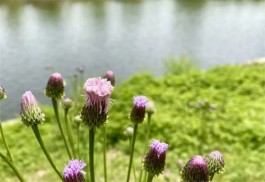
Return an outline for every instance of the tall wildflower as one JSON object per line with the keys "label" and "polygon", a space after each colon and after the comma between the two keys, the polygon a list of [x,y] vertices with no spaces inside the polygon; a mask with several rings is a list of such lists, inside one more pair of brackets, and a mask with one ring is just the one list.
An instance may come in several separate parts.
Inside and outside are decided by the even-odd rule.
{"label": "tall wildflower", "polygon": [[54,73],[52,74],[51,74],[46,87],[45,94],[48,97],[59,99],[61,99],[64,94],[64,82],[61,74],[59,73]]}
{"label": "tall wildflower", "polygon": [[93,129],[95,129],[101,126],[105,123],[107,118],[108,110],[110,103],[110,95],[114,88],[111,84],[107,79],[103,79],[99,77],[97,78],[91,78],[86,81],[84,85],[85,95],[86,100],[85,104],[82,109],[81,113],[81,117],[84,123],[89,127]]}
{"label": "tall wildflower", "polygon": [[85,172],[81,169],[85,168],[86,164],[82,161],[76,159],[74,160],[70,160],[66,167],[64,169],[63,174],[64,182],[85,182],[85,176],[84,178]]}
{"label": "tall wildflower", "polygon": [[[103,79],[99,77],[95,78],[91,78],[86,81],[83,88],[84,88],[85,92],[85,103],[81,111],[81,118],[84,123],[89,127],[89,154],[90,176],[90,181],[93,182],[95,181],[94,168],[94,146],[95,130],[105,124],[107,118],[108,110],[110,103],[110,95],[114,88],[111,84],[107,79]],[[104,155],[104,173],[105,181],[107,180],[106,173],[106,150],[105,146],[106,134],[105,127],[103,127],[104,137],[103,153]]]}
{"label": "tall wildflower", "polygon": [[144,119],[145,115],[145,111],[146,105],[148,101],[147,97],[143,96],[137,96],[133,97],[133,107],[130,114],[130,118],[132,123],[134,123],[133,133],[131,145],[130,154],[130,158],[128,170],[127,175],[127,180],[125,181],[129,182],[130,181],[130,177],[131,169],[133,161],[133,156],[135,143],[138,126],[138,124],[142,123]]}
{"label": "tall wildflower", "polygon": [[193,157],[187,162],[187,163],[184,167],[182,171],[182,180],[185,182],[208,182],[209,180],[209,175],[206,161],[201,156],[197,155]]}
{"label": "tall wildflower", "polygon": [[46,157],[55,171],[62,180],[62,176],[61,174],[56,167],[52,159],[45,146],[39,131],[38,126],[40,124],[44,122],[44,115],[41,110],[36,99],[31,92],[32,91],[27,91],[22,95],[21,104],[21,113],[20,113],[22,121],[26,126],[31,126],[32,129]]}
{"label": "tall wildflower", "polygon": [[210,152],[208,155],[204,156],[206,157],[204,158],[207,164],[209,172],[210,180],[212,180],[215,174],[222,174],[224,171],[224,167],[225,163],[222,155],[219,151],[214,151]]}
{"label": "tall wildflower", "polygon": [[27,91],[22,95],[21,104],[21,113],[20,113],[22,120],[23,123],[28,126],[37,125],[43,123],[45,119],[44,117],[45,117],[40,108],[36,99],[32,93],[30,92],[32,91]]}
{"label": "tall wildflower", "polygon": [[58,126],[62,137],[67,151],[68,155],[70,159],[73,157],[68,143],[66,139],[66,137],[63,128],[60,118],[60,116],[58,108],[58,104],[57,100],[62,98],[64,95],[64,82],[61,74],[59,73],[54,73],[50,75],[50,76],[46,86],[45,93],[46,96],[51,98],[52,103]]}
{"label": "tall wildflower", "polygon": [[165,164],[166,157],[166,153],[168,148],[168,144],[164,143],[161,142],[157,140],[153,140],[150,146],[150,150],[149,151],[144,158],[143,165],[144,168],[148,173],[150,177],[151,178],[156,175],[158,175],[163,172]]}

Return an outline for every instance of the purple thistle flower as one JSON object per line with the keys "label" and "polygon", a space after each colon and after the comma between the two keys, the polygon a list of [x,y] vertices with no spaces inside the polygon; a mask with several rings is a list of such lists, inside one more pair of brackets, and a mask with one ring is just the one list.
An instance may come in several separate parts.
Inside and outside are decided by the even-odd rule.
{"label": "purple thistle flower", "polygon": [[51,75],[49,79],[46,87],[45,94],[48,97],[50,97],[58,99],[62,98],[62,97],[64,94],[64,82],[61,74],[59,73],[55,73],[51,74]]}
{"label": "purple thistle flower", "polygon": [[4,88],[1,86],[0,87],[0,100],[8,98],[7,97],[6,92]]}
{"label": "purple thistle flower", "polygon": [[209,175],[212,176],[217,173],[218,174],[220,174],[224,172],[224,167],[225,163],[222,155],[219,151],[214,151],[210,152],[208,155],[204,156],[206,157],[204,158],[207,164],[209,172]]}
{"label": "purple thistle flower", "polygon": [[40,108],[36,99],[31,92],[32,91],[27,91],[22,95],[21,104],[21,113],[20,113],[22,120],[23,123],[28,126],[37,125],[43,123],[45,119],[43,118],[45,117]]}
{"label": "purple thistle flower", "polygon": [[184,167],[182,171],[182,180],[185,182],[208,182],[209,180],[208,170],[206,161],[201,156],[197,155],[193,157],[187,162],[187,163]]}
{"label": "purple thistle flower", "polygon": [[109,81],[111,82],[112,86],[115,86],[115,76],[113,72],[114,71],[108,70],[110,71],[107,71],[103,77],[104,78],[105,78]]}
{"label": "purple thistle flower", "polygon": [[158,175],[163,172],[165,164],[166,154],[166,152],[168,148],[168,144],[160,142],[157,140],[153,140],[150,146],[150,149],[146,156],[144,157],[143,166],[146,171],[153,176],[156,175]]}
{"label": "purple thistle flower", "polygon": [[97,78],[91,78],[86,81],[84,85],[84,89],[86,94],[86,102],[82,109],[81,113],[81,117],[84,123],[91,128],[94,128],[99,127],[105,123],[107,118],[108,110],[110,102],[110,95],[114,88],[111,84],[107,79]]}
{"label": "purple thistle flower", "polygon": [[74,159],[76,160],[70,160],[68,164],[64,169],[64,170],[63,174],[64,182],[85,182],[85,177],[84,179],[85,172],[81,170],[87,165],[83,162],[84,161]]}
{"label": "purple thistle flower", "polygon": [[144,119],[145,115],[145,109],[148,102],[148,101],[147,97],[143,96],[135,96],[133,99],[134,106],[133,106],[130,116],[132,122],[136,124],[142,123]]}

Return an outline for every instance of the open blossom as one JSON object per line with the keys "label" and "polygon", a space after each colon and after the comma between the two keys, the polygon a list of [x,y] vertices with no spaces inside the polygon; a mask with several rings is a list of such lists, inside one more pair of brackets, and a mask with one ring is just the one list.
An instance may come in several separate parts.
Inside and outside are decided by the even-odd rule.
{"label": "open blossom", "polygon": [[217,173],[218,174],[220,174],[224,172],[224,167],[225,163],[222,155],[219,151],[214,151],[210,152],[208,155],[204,156],[206,157],[204,158],[207,164],[209,172],[209,175],[212,176]]}
{"label": "open blossom", "polygon": [[30,126],[40,124],[44,122],[44,115],[41,110],[36,99],[31,92],[32,91],[27,91],[22,95],[21,104],[21,111],[20,116],[21,114],[22,121],[25,125]]}
{"label": "open blossom", "polygon": [[1,86],[0,87],[0,100],[5,99],[6,99],[7,96],[6,95],[5,89]]}
{"label": "open blossom", "polygon": [[48,97],[59,99],[64,95],[64,82],[61,74],[59,73],[52,73],[50,77],[47,84],[45,92],[45,95]]}
{"label": "open blossom", "polygon": [[115,85],[115,76],[113,72],[113,71],[110,70],[106,72],[104,76],[103,74],[103,78],[105,78],[109,81],[110,81],[113,86]]}
{"label": "open blossom", "polygon": [[168,144],[160,142],[157,140],[153,140],[150,146],[150,150],[149,151],[144,158],[143,165],[144,169],[150,174],[154,176],[154,175],[158,175],[163,172],[165,164],[166,154],[168,148]]}
{"label": "open blossom", "polygon": [[82,161],[78,160],[74,159],[76,160],[70,160],[68,164],[64,169],[63,174],[64,182],[85,182],[85,178],[84,177],[85,173],[82,169],[87,165]]}
{"label": "open blossom", "polygon": [[147,97],[143,96],[135,96],[133,99],[133,103],[134,103],[130,116],[132,122],[138,124],[143,122],[145,115],[145,109],[148,102],[148,101]]}
{"label": "open blossom", "polygon": [[114,88],[111,84],[107,79],[103,79],[99,77],[97,78],[91,78],[86,81],[84,85],[85,94],[86,100],[85,104],[82,109],[81,113],[81,117],[84,123],[91,128],[95,128],[99,127],[105,123],[107,118],[108,110],[110,103],[110,95]]}
{"label": "open blossom", "polygon": [[187,163],[184,167],[182,171],[182,180],[185,182],[208,182],[209,180],[208,170],[206,161],[201,156],[197,155],[193,157],[187,162]]}

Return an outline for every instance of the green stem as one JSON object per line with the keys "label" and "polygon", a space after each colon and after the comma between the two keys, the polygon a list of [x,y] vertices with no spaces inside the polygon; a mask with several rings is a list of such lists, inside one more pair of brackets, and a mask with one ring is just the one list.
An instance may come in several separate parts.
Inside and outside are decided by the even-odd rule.
{"label": "green stem", "polygon": [[148,174],[147,182],[152,182],[154,176],[149,173]]}
{"label": "green stem", "polygon": [[11,162],[13,162],[13,159],[9,148],[5,138],[4,131],[3,130],[1,121],[0,120],[0,125],[1,135],[6,149],[7,153],[8,156]]}
{"label": "green stem", "polygon": [[65,110],[64,116],[65,118],[66,128],[67,132],[70,145],[72,150],[73,156],[75,159],[76,157],[75,149],[74,145],[72,133],[71,127],[70,127],[68,119],[68,110]]}
{"label": "green stem", "polygon": [[22,176],[20,172],[16,167],[13,162],[12,162],[5,156],[0,152],[0,156],[13,170],[17,176],[20,181],[21,182],[25,182],[25,180]]}
{"label": "green stem", "polygon": [[150,125],[151,121],[151,115],[152,114],[148,113],[148,117],[147,120],[148,118],[147,127],[147,144],[150,138],[150,132],[151,128],[150,127],[151,123]]}
{"label": "green stem", "polygon": [[137,132],[138,124],[135,124],[134,127],[133,136],[131,145],[130,156],[129,169],[128,167],[127,180],[125,181],[129,182],[130,180],[130,174],[133,161],[133,157],[134,149],[135,141]]}
{"label": "green stem", "polygon": [[94,166],[94,145],[95,131],[94,129],[90,129],[89,132],[89,161],[90,165],[89,163],[90,167],[90,180],[91,182],[95,182]]}
{"label": "green stem", "polygon": [[32,125],[32,129],[41,147],[43,151],[46,156],[46,157],[55,171],[62,180],[63,180],[63,178],[61,174],[56,167],[52,159],[45,146],[40,134],[38,127],[38,125]]}
{"label": "green stem", "polygon": [[53,96],[52,101],[53,106],[57,121],[62,137],[66,148],[70,159],[72,159],[73,158],[71,154],[70,149],[66,140],[65,134],[64,134],[62,125],[60,121],[58,109],[58,106],[56,98],[55,99]]}
{"label": "green stem", "polygon": [[103,136],[104,134],[103,141],[103,153],[104,167],[104,176],[105,182],[107,182],[107,169],[106,154],[107,150],[106,149],[106,126],[103,126]]}
{"label": "green stem", "polygon": [[137,182],[141,182],[142,177],[143,169],[140,170],[139,181]]}
{"label": "green stem", "polygon": [[[151,118],[152,114],[148,113],[147,118],[147,130],[146,141],[146,145],[147,147],[150,139],[151,124]],[[142,178],[143,174],[142,176],[143,170],[143,168],[141,168],[139,179],[139,182],[143,181],[142,180]],[[144,153],[146,150],[145,148]]]}
{"label": "green stem", "polygon": [[80,157],[80,123],[78,123],[77,126],[77,155],[79,159]]}

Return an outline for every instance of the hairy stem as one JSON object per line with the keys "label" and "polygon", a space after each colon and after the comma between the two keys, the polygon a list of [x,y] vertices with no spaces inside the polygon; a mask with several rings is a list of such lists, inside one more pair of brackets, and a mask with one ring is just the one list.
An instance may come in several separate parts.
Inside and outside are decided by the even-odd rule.
{"label": "hairy stem", "polygon": [[67,150],[67,152],[69,156],[70,160],[71,159],[73,158],[71,154],[69,146],[66,140],[66,139],[63,129],[62,125],[60,121],[58,109],[58,106],[56,98],[52,98],[52,102],[53,106],[57,121],[59,127],[64,143]]}
{"label": "hairy stem", "polygon": [[90,169],[89,167],[90,171],[90,180],[91,182],[95,182],[94,166],[94,145],[95,131],[94,129],[90,129],[89,132],[89,163]]}
{"label": "hairy stem", "polygon": [[138,124],[135,124],[134,127],[133,136],[131,144],[130,157],[129,166],[127,174],[127,180],[125,181],[129,182],[130,180],[130,174],[133,161],[134,146],[135,144],[136,136],[137,132]]}
{"label": "hairy stem", "polygon": [[39,125],[32,125],[32,129],[41,147],[43,151],[46,156],[46,157],[55,171],[62,180],[63,178],[60,171],[57,169],[52,159],[45,146],[39,131],[38,126]]}
{"label": "hairy stem", "polygon": [[14,164],[13,162],[12,162],[5,156],[0,152],[0,156],[13,170],[20,181],[21,182],[25,182],[25,180],[22,176],[20,172]]}
{"label": "hairy stem", "polygon": [[11,162],[13,162],[13,159],[8,145],[5,138],[4,131],[3,130],[1,120],[0,123],[0,129],[2,138],[7,152],[7,154]]}
{"label": "hairy stem", "polygon": [[66,127],[68,137],[72,152],[74,158],[76,158],[76,154],[73,140],[72,132],[71,128],[69,124],[68,117],[68,109],[67,111],[66,109],[64,114]]}

